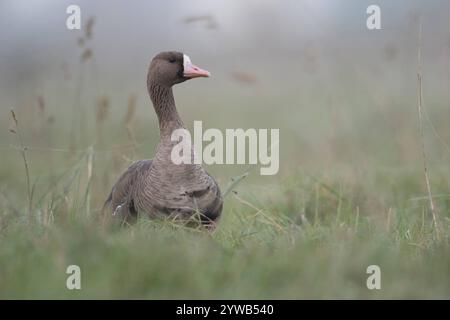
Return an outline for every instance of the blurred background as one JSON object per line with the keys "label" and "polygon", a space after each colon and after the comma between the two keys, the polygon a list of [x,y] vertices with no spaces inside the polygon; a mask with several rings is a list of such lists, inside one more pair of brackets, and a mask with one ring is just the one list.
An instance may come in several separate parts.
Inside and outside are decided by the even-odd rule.
{"label": "blurred background", "polygon": [[[114,168],[104,183],[110,184],[118,172],[132,160],[151,157],[158,139],[157,121],[146,90],[146,73],[151,58],[162,50],[179,50],[189,55],[194,63],[211,71],[212,77],[177,86],[175,92],[178,108],[187,126],[192,129],[193,120],[203,120],[203,128],[280,128],[280,175],[271,177],[254,177],[262,183],[275,183],[279,177],[299,168],[324,172],[348,171],[352,174],[378,168],[389,170],[421,170],[421,156],[417,120],[417,56],[419,20],[423,20],[422,67],[426,113],[426,138],[431,167],[435,170],[448,163],[450,132],[449,128],[450,34],[448,27],[450,4],[446,1],[376,1],[381,9],[381,30],[368,30],[366,9],[374,1],[339,1],[335,0],[277,1],[136,1],[131,5],[124,1],[76,1],[81,8],[82,30],[68,30],[65,25],[67,17],[66,10],[71,1],[28,0],[24,1],[2,1],[0,5],[0,108],[2,131],[0,138],[2,158],[0,177],[4,179],[15,174],[10,166],[21,166],[11,145],[15,139],[6,131],[11,124],[9,109],[14,108],[22,125],[23,137],[33,159],[36,176],[48,174],[48,158],[66,157],[69,150],[81,152],[93,144],[97,152],[95,161],[104,164],[116,159]],[[245,170],[246,166],[213,166],[212,171],[223,182]],[[64,169],[65,162],[54,161],[54,168]]]}
{"label": "blurred background", "polygon": [[[450,154],[450,2],[409,0],[230,0],[104,1],[1,0],[0,5],[0,248],[0,298],[297,298],[449,298]],[[192,129],[194,120],[203,120],[203,128],[280,128],[280,172],[275,176],[262,176],[254,169],[225,200],[223,218],[213,234],[143,219],[131,228],[114,229],[108,217],[98,214],[116,178],[135,160],[152,157],[159,139],[158,123],[146,89],[147,68],[153,56],[168,49],[186,52],[197,65],[210,71],[213,77],[186,82],[174,88],[177,107],[187,127]],[[215,165],[206,167],[224,191],[231,179],[252,169],[244,165]],[[68,291],[65,286],[67,265],[79,264],[83,271],[83,290]],[[422,24],[420,72],[423,78],[423,138],[418,127],[418,57],[420,20]],[[367,290],[365,268],[373,263],[382,267],[383,290]],[[66,29],[67,7],[72,4],[80,5],[82,30]],[[381,7],[381,30],[366,29],[367,7],[374,3]],[[424,145],[432,195],[437,210],[431,211],[424,175],[422,141]],[[437,211],[442,230],[431,219]],[[16,114],[17,126],[10,115],[11,108]]]}

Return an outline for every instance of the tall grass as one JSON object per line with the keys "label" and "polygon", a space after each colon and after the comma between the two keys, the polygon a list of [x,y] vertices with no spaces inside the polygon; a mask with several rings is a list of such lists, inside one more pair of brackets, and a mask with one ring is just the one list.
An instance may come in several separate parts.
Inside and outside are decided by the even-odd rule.
{"label": "tall grass", "polygon": [[15,114],[14,110],[11,110],[11,115],[14,122],[14,128],[10,128],[10,132],[17,136],[19,144],[19,148],[21,156],[23,161],[26,180],[26,186],[28,202],[28,215],[31,222],[32,216],[33,193],[33,188],[31,187],[30,178],[29,166],[26,153],[27,148],[24,144],[19,127],[19,123]]}
{"label": "tall grass", "polygon": [[423,123],[423,116],[422,112],[423,106],[422,73],[421,66],[422,63],[421,58],[422,18],[420,17],[419,24],[418,41],[417,64],[418,72],[417,70],[418,92],[418,101],[417,105],[419,124],[419,131],[421,142],[422,157],[423,161],[424,174],[426,185],[430,206],[431,213],[433,218],[433,222],[437,238],[440,239],[440,227],[438,215],[438,210],[434,203],[433,196],[431,190],[430,181],[428,171],[427,157],[425,147],[425,141]]}
{"label": "tall grass", "polygon": [[[170,219],[152,220],[142,217],[133,225],[123,224],[100,210],[116,178],[134,160],[150,157],[158,141],[156,119],[142,116],[136,95],[124,90],[119,97],[129,97],[126,106],[110,95],[93,96],[89,98],[98,108],[87,108],[81,98],[84,72],[74,85],[73,116],[67,117],[65,98],[58,100],[58,109],[46,104],[53,92],[38,99],[38,107],[47,113],[42,118],[42,129],[35,133],[30,130],[35,119],[28,117],[30,109],[12,112],[14,137],[19,147],[1,146],[0,179],[0,298],[450,298],[450,220],[449,167],[432,161],[439,151],[430,147],[422,122],[429,116],[423,106],[421,61],[419,44],[417,81],[420,152],[416,149],[414,113],[411,109],[410,94],[378,96],[364,94],[366,85],[349,81],[334,82],[330,99],[322,99],[323,88],[303,92],[304,100],[300,100],[297,87],[284,90],[279,83],[270,83],[270,90],[264,90],[264,80],[245,73],[233,74],[232,78],[264,95],[238,96],[239,104],[233,108],[234,96],[215,92],[212,107],[198,97],[200,109],[190,108],[189,101],[179,107],[189,120],[200,118],[218,126],[280,126],[282,139],[281,172],[277,177],[260,177],[249,168],[208,167],[221,185],[225,200],[223,217],[213,232],[188,226]],[[82,291],[71,291],[66,288],[66,267],[71,264],[80,265],[82,272]],[[366,285],[366,268],[373,264],[379,265],[382,273],[382,290],[369,290]],[[80,42],[81,53],[80,68],[94,57],[94,51],[86,46],[92,39],[92,21]],[[330,100],[333,113],[328,120],[326,112]],[[448,115],[444,108],[437,111],[438,117]],[[441,123],[441,130],[448,135],[448,125]],[[374,108],[360,111],[366,104]],[[82,123],[85,117],[96,121]],[[277,103],[289,105],[284,110]]]}

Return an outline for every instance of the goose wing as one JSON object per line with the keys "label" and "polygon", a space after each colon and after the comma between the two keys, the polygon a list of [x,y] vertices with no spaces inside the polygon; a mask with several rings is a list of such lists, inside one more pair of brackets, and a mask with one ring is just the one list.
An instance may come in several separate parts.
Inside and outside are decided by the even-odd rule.
{"label": "goose wing", "polygon": [[134,206],[132,195],[132,191],[138,181],[143,174],[145,172],[149,170],[152,164],[151,158],[146,160],[141,160],[134,163],[122,174],[114,185],[105,203],[103,209],[108,208],[115,214],[120,214],[123,218],[132,217],[136,217],[137,212]]}

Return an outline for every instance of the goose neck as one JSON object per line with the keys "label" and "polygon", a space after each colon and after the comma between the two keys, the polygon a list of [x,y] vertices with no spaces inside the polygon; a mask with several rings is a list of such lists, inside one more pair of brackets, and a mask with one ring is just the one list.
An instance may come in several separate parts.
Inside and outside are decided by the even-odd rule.
{"label": "goose neck", "polygon": [[173,92],[171,87],[164,86],[150,80],[148,87],[151,100],[158,118],[160,131],[162,137],[166,137],[171,135],[174,129],[183,128],[183,123],[177,111],[174,98]]}

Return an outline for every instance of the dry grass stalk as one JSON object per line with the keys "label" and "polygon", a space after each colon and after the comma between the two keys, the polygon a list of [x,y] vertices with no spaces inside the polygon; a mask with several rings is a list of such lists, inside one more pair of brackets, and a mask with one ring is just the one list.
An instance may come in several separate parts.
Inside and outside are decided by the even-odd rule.
{"label": "dry grass stalk", "polygon": [[360,214],[360,210],[359,206],[356,206],[356,215],[355,219],[354,232],[357,233],[358,231],[359,222]]}
{"label": "dry grass stalk", "polygon": [[433,220],[433,223],[435,230],[438,241],[440,238],[440,230],[438,218],[438,212],[433,199],[428,172],[427,158],[426,154],[425,145],[425,141],[423,123],[423,117],[422,113],[423,105],[422,75],[421,70],[421,48],[422,26],[422,20],[421,18],[419,23],[418,44],[418,51],[417,58],[418,70],[417,74],[418,88],[418,102],[417,106],[419,127],[419,132],[421,141],[421,145],[423,162],[423,166],[425,179],[429,202]]}
{"label": "dry grass stalk", "polygon": [[10,133],[11,132],[17,136],[20,146],[20,150],[24,164],[26,179],[27,188],[28,206],[28,212],[30,220],[31,222],[32,214],[32,203],[33,191],[30,182],[29,165],[27,160],[26,153],[27,147],[24,145],[22,137],[19,130],[18,121],[15,112],[11,108],[11,115],[15,125],[14,129],[10,129]]}
{"label": "dry grass stalk", "polygon": [[232,191],[232,193],[236,200],[245,205],[255,210],[255,212],[252,218],[253,219],[259,216],[263,217],[265,223],[269,225],[271,225],[277,228],[280,232],[281,233],[286,233],[287,229],[282,226],[277,220],[276,217],[274,217],[266,213],[265,212],[264,210],[259,208],[253,204],[248,201],[244,200],[243,198],[239,197],[236,191]]}
{"label": "dry grass stalk", "polygon": [[133,146],[133,150],[135,150],[137,144],[136,141],[134,133],[132,129],[133,125],[132,125],[135,114],[136,107],[136,103],[137,97],[133,94],[129,96],[128,101],[128,105],[126,114],[124,120],[124,122],[128,137],[131,142]]}
{"label": "dry grass stalk", "polygon": [[38,105],[38,109],[41,116],[44,116],[45,112],[45,101],[43,96],[41,95],[39,95],[37,99]]}
{"label": "dry grass stalk", "polygon": [[91,200],[91,186],[92,182],[93,168],[94,150],[92,146],[88,148],[87,155],[87,185],[85,199],[86,215],[89,216],[91,212],[90,204]]}
{"label": "dry grass stalk", "polygon": [[390,232],[391,226],[391,218],[392,212],[392,208],[391,206],[388,210],[387,214],[386,229],[387,232]]}
{"label": "dry grass stalk", "polygon": [[104,95],[97,99],[96,108],[96,137],[97,143],[102,143],[103,141],[103,124],[109,113],[110,103],[110,102],[109,98],[105,95]]}
{"label": "dry grass stalk", "polygon": [[61,70],[63,73],[63,78],[66,82],[67,81],[71,80],[72,77],[68,63],[65,60],[61,65]]}
{"label": "dry grass stalk", "polygon": [[204,15],[200,15],[188,16],[183,19],[183,23],[188,25],[189,24],[200,23],[204,23],[205,28],[210,29],[216,29],[218,28],[218,24],[214,16],[210,14],[206,14]]}
{"label": "dry grass stalk", "polygon": [[235,80],[242,83],[247,84],[253,84],[257,83],[257,78],[253,75],[252,74],[240,71],[235,71],[231,73],[231,77]]}
{"label": "dry grass stalk", "polygon": [[37,106],[38,110],[37,110],[40,121],[35,123],[37,127],[36,129],[38,130],[36,134],[38,135],[42,135],[45,128],[46,123],[45,114],[45,101],[43,95],[38,95],[37,98]]}
{"label": "dry grass stalk", "polygon": [[[78,77],[76,88],[74,101],[72,109],[73,118],[72,121],[72,127],[70,131],[70,148],[72,151],[76,150],[77,138],[81,141],[83,141],[84,136],[87,131],[86,124],[86,112],[85,108],[81,103],[81,97],[82,97],[85,74],[85,67],[90,59],[93,64],[94,57],[94,53],[92,49],[88,47],[89,41],[92,42],[95,17],[89,17],[83,28],[84,34],[77,39],[77,45],[80,49],[81,54],[80,59],[81,64],[78,69],[80,70]],[[76,130],[76,117],[78,113],[78,119],[79,131]],[[67,72],[67,77],[71,78],[70,72]],[[71,152],[72,157],[75,153]]]}
{"label": "dry grass stalk", "polygon": [[84,47],[85,43],[85,39],[82,37],[81,37],[77,39],[77,43],[80,48]]}
{"label": "dry grass stalk", "polygon": [[124,120],[124,122],[126,126],[130,126],[134,118],[136,107],[136,102],[137,98],[136,95],[133,94],[129,96],[128,101],[127,111]]}
{"label": "dry grass stalk", "polygon": [[97,123],[103,122],[106,118],[107,117],[109,112],[110,102],[109,98],[105,95],[104,95],[100,97],[97,102],[97,106],[96,119]]}
{"label": "dry grass stalk", "polygon": [[85,35],[86,39],[91,39],[92,37],[93,32],[93,28],[95,21],[95,17],[91,16],[93,17],[89,17],[85,26]]}
{"label": "dry grass stalk", "polygon": [[88,48],[84,50],[81,56],[81,61],[84,62],[88,60],[92,57],[92,50]]}

